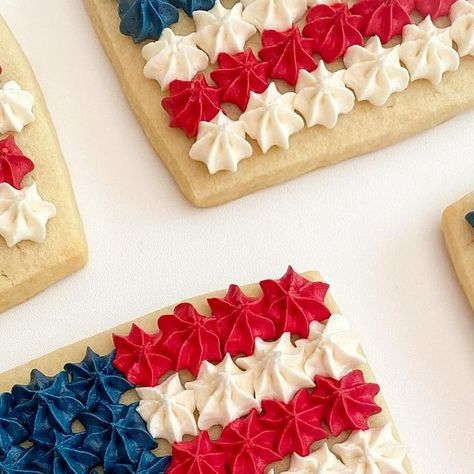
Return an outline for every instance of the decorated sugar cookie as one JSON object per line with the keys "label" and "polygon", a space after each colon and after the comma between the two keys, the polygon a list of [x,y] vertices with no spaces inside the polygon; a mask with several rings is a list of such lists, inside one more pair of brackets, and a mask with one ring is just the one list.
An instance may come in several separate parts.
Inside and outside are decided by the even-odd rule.
{"label": "decorated sugar cookie", "polygon": [[347,319],[339,313],[328,292],[328,287],[314,271],[300,276],[290,267],[282,278],[240,288],[236,284],[210,297],[198,297],[63,349],[0,376],[0,427],[6,429],[7,436],[0,436],[0,471],[38,473],[54,471],[63,473],[210,474],[301,474],[305,473],[412,474],[406,447],[401,441],[360,346],[359,340]]}
{"label": "decorated sugar cookie", "polygon": [[197,206],[216,205],[320,167],[383,147],[441,123],[474,104],[474,0],[350,0],[346,1],[268,0],[84,0],[104,47],[115,67],[130,102],[150,141],[186,196]]}
{"label": "decorated sugar cookie", "polygon": [[474,311],[474,191],[450,206],[445,211],[443,215],[443,230],[446,244],[456,273],[469,301]]}
{"label": "decorated sugar cookie", "polygon": [[0,137],[0,312],[34,295],[59,279],[82,267],[87,259],[87,250],[81,222],[67,171],[42,94],[27,60],[5,23],[0,17]]}

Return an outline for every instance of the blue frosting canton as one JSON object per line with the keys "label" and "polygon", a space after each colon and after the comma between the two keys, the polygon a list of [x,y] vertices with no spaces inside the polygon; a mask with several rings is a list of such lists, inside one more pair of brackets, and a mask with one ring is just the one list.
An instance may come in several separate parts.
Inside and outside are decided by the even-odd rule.
{"label": "blue frosting canton", "polygon": [[3,474],[43,474],[39,469],[34,467],[29,464],[29,459],[31,451],[30,449],[26,449],[16,446],[9,451],[7,456],[0,464],[0,472]]}
{"label": "blue frosting canton", "polygon": [[138,43],[147,39],[159,40],[163,29],[178,21],[179,15],[177,8],[170,3],[164,0],[119,0],[120,31],[124,34],[133,37],[134,42]]}
{"label": "blue frosting canton", "polygon": [[469,224],[474,228],[474,211],[472,212],[471,212],[466,215],[466,219]]}
{"label": "blue frosting canton", "polygon": [[114,404],[119,402],[121,395],[134,387],[114,368],[113,363],[115,352],[102,357],[95,353],[92,349],[88,348],[84,359],[81,363],[75,364],[70,363],[65,366],[65,370],[69,373],[71,380],[68,387],[80,401],[84,405],[86,410],[91,410],[100,401]]}
{"label": "blue frosting canton", "polygon": [[4,393],[0,395],[0,460],[4,460],[11,448],[13,446],[21,443],[28,439],[28,432],[21,424],[18,420],[12,417],[13,397],[8,393]]}
{"label": "blue frosting canton", "polygon": [[64,371],[53,377],[49,377],[34,369],[31,374],[31,379],[29,385],[15,385],[12,390],[12,395],[15,406],[12,411],[12,415],[21,422],[29,430],[29,438],[34,441],[42,442],[47,444],[55,441],[54,433],[58,432],[66,434],[71,433],[72,422],[84,408],[83,404],[75,398],[74,393],[68,389],[68,374]]}
{"label": "blue frosting canton", "polygon": [[[141,456],[139,462],[136,464],[124,464],[116,465],[113,470],[109,470],[113,474],[164,474],[171,461],[171,456],[158,457],[149,451],[144,451]],[[98,474],[98,472],[94,473]]]}
{"label": "blue frosting canton", "polygon": [[87,436],[85,442],[86,449],[103,459],[103,466],[106,471],[120,464],[126,464],[137,465],[140,460],[143,451],[153,449],[157,446],[154,440],[148,432],[145,423],[136,411],[137,402],[128,406],[99,403],[93,411],[81,413],[78,418],[87,430]]}

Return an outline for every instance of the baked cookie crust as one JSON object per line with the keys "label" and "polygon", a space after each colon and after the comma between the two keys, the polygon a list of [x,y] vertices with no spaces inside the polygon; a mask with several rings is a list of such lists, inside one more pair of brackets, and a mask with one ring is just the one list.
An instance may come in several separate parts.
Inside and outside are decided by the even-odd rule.
{"label": "baked cookie crust", "polygon": [[62,155],[54,126],[52,122],[40,88],[28,61],[3,19],[0,16],[0,43],[2,47],[1,65],[3,69],[2,82],[13,80],[32,93],[35,99],[34,112],[37,120],[24,128],[22,132],[14,135],[17,144],[25,154],[32,159],[36,167],[23,181],[24,186],[36,183],[41,197],[57,206],[57,215],[47,223],[47,240],[41,244],[28,241],[21,242],[12,248],[8,248],[4,240],[0,238],[0,313],[29,298],[66,276],[84,266],[87,260],[87,246],[67,167]]}
{"label": "baked cookie crust", "polygon": [[[156,321],[161,315],[172,313],[174,305],[116,327],[110,330],[58,350],[0,375],[0,392],[10,391],[13,384],[28,384],[31,370],[38,369],[47,375],[53,375],[61,371],[66,362],[81,361],[88,346],[96,352],[100,354],[110,353],[114,348],[112,337],[112,333],[126,336],[130,330],[131,323],[135,323],[146,331],[151,333],[156,332]],[[400,440],[386,403],[379,392],[375,400],[382,409],[380,414],[372,416],[369,420],[370,428],[380,427],[392,421],[395,438]],[[206,299],[213,297],[223,297],[227,290],[223,290],[185,300],[190,303],[202,314],[209,315],[210,310]],[[256,296],[262,294],[258,283],[245,286],[241,286],[242,291],[248,296]],[[158,455],[169,455],[171,451],[169,443],[165,440],[159,439],[159,447],[154,452]],[[365,364],[360,368],[364,373],[364,377],[367,382],[375,382],[375,377],[369,365]],[[324,304],[330,309],[331,313],[339,313],[339,308],[329,293]],[[287,469],[289,464],[289,457],[280,462],[272,464],[276,474]],[[318,272],[311,271],[301,275],[312,281],[324,281]],[[134,391],[125,393],[123,402],[127,403],[139,400]],[[332,437],[327,440],[329,446],[344,441],[348,434],[343,434],[337,438]],[[404,463],[404,468],[408,474],[414,473],[409,460],[406,456]],[[184,374],[180,372],[181,380],[186,381]],[[209,430],[212,438],[213,429]]]}
{"label": "baked cookie crust", "polygon": [[[164,95],[156,82],[146,78],[143,73],[144,61],[141,54],[143,44],[134,44],[131,38],[119,33],[119,18],[116,0],[84,0],[88,12],[106,52],[112,62],[130,104],[157,154],[169,170],[183,193],[195,206],[204,207],[219,205],[250,193],[299,176],[313,170],[382,148],[440,124],[474,105],[474,90],[471,85],[474,74],[474,57],[462,58],[460,69],[455,72],[446,73],[440,86],[435,88],[426,80],[414,81],[405,91],[393,95],[384,107],[375,107],[366,102],[357,102],[353,111],[349,115],[339,117],[338,125],[331,130],[320,127],[306,128],[291,137],[289,151],[274,147],[264,155],[254,141],[250,140],[254,150],[252,157],[239,163],[238,171],[234,173],[225,171],[210,176],[204,164],[189,159],[189,150],[193,142],[184,135],[182,131],[168,127],[169,117],[160,104]],[[180,12],[179,22],[171,27],[177,33],[184,34],[193,31],[193,21]],[[236,2],[227,0],[222,2],[227,7]],[[247,45],[252,47],[252,42],[258,41],[258,34]],[[283,83],[277,81],[279,88],[284,89]]]}
{"label": "baked cookie crust", "polygon": [[471,306],[474,311],[474,231],[465,218],[468,213],[474,210],[474,191],[447,208],[443,213],[442,224],[444,236],[447,248],[457,275]]}

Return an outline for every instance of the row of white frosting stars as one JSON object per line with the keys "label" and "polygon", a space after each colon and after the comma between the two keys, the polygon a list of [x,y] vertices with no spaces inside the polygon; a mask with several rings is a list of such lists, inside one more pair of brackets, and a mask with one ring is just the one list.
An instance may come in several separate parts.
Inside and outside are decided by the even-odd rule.
{"label": "row of white frosting stars", "polygon": [[[353,431],[345,442],[334,445],[331,450],[326,443],[305,458],[293,453],[291,459],[289,469],[280,474],[407,474],[403,464],[406,454],[406,448],[394,437],[391,422],[383,426],[362,431]],[[275,474],[272,468],[268,474]]]}
{"label": "row of white frosting stars", "polygon": [[[7,183],[0,183],[0,234],[4,239],[7,246],[11,247],[24,240],[29,240],[40,243],[46,239],[46,225],[48,220],[56,214],[56,209],[54,205],[41,199],[35,184],[18,190]],[[33,114],[34,98],[30,92],[23,90],[19,84],[14,81],[9,81],[0,88],[0,136],[11,132],[20,133],[24,127],[35,120],[35,115]]]}
{"label": "row of white frosting stars", "polygon": [[[251,356],[238,358],[234,362],[228,353],[217,366],[205,361],[201,365],[197,379],[182,386],[177,372],[157,387],[136,389],[140,400],[137,410],[147,423],[148,429],[153,437],[167,439],[170,443],[181,440],[185,434],[196,434],[198,429],[205,430],[215,425],[225,426],[232,421],[250,412],[253,408],[260,409],[260,402],[265,399],[275,399],[288,403],[299,389],[314,387],[313,379],[316,374],[339,379],[366,361],[359,350],[359,341],[350,328],[347,319],[340,315],[332,315],[326,325],[316,322],[311,322],[309,338],[296,341],[296,347],[291,341],[291,333],[284,333],[278,340],[269,342],[256,338],[254,352]],[[193,414],[197,407],[199,414],[197,426]]]}

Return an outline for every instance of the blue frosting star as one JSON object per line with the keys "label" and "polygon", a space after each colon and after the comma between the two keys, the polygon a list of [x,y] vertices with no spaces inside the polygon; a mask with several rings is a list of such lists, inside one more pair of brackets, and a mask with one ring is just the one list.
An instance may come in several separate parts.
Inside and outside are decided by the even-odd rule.
{"label": "blue frosting star", "polygon": [[54,442],[54,435],[56,431],[67,434],[71,432],[71,426],[74,419],[84,408],[83,404],[75,398],[73,393],[67,388],[68,376],[64,371],[53,377],[46,376],[36,369],[31,372],[31,379],[29,385],[15,385],[12,390],[12,394],[15,406],[12,411],[12,415],[28,428],[31,440],[48,444]]}
{"label": "blue frosting star", "polygon": [[31,454],[31,449],[26,449],[19,447],[13,447],[8,453],[7,457],[0,463],[0,473],[5,474],[42,474],[42,471],[34,467],[30,464],[29,458]]}
{"label": "blue frosting star", "polygon": [[182,8],[188,16],[192,17],[193,12],[197,10],[208,10],[212,8],[215,4],[215,0],[170,0],[172,4],[178,8]]}
{"label": "blue frosting star", "polygon": [[63,474],[88,474],[91,468],[100,465],[100,459],[94,454],[87,451],[84,446],[86,434],[84,432],[75,434],[64,434],[56,432],[55,435],[55,442],[48,445],[38,443],[31,448],[28,454],[25,458],[29,464],[42,473]]}
{"label": "blue frosting star", "polygon": [[177,8],[173,5],[164,0],[119,0],[120,31],[124,34],[132,37],[135,43],[150,39],[159,40],[163,29],[178,21],[179,15]]}
{"label": "blue frosting star", "polygon": [[13,397],[8,393],[4,393],[0,395],[0,460],[4,459],[11,447],[14,445],[20,444],[28,438],[28,431],[20,424],[18,420],[12,417]]}
{"label": "blue frosting star", "polygon": [[474,211],[472,212],[471,212],[466,215],[466,219],[469,224],[474,228]]}
{"label": "blue frosting star", "polygon": [[[113,474],[164,474],[171,461],[171,456],[156,457],[151,451],[144,451],[141,456],[137,465],[123,464],[115,466],[113,470]],[[112,470],[108,472],[112,474]]]}
{"label": "blue frosting star", "polygon": [[97,354],[90,348],[88,348],[85,357],[81,363],[75,364],[70,363],[65,366],[65,370],[71,375],[71,381],[68,387],[85,406],[86,410],[91,410],[100,401],[111,403],[118,403],[121,395],[134,387],[116,370],[112,364],[115,356],[115,352],[102,357]]}
{"label": "blue frosting star", "polygon": [[103,460],[103,466],[105,470],[111,469],[121,464],[137,464],[140,460],[141,455],[144,450],[152,450],[157,446],[154,440],[148,432],[145,423],[136,411],[137,403],[127,406],[118,404],[114,405],[99,403],[93,411],[81,413],[78,417],[79,421],[83,424],[87,432],[85,443],[86,450],[94,453]]}

